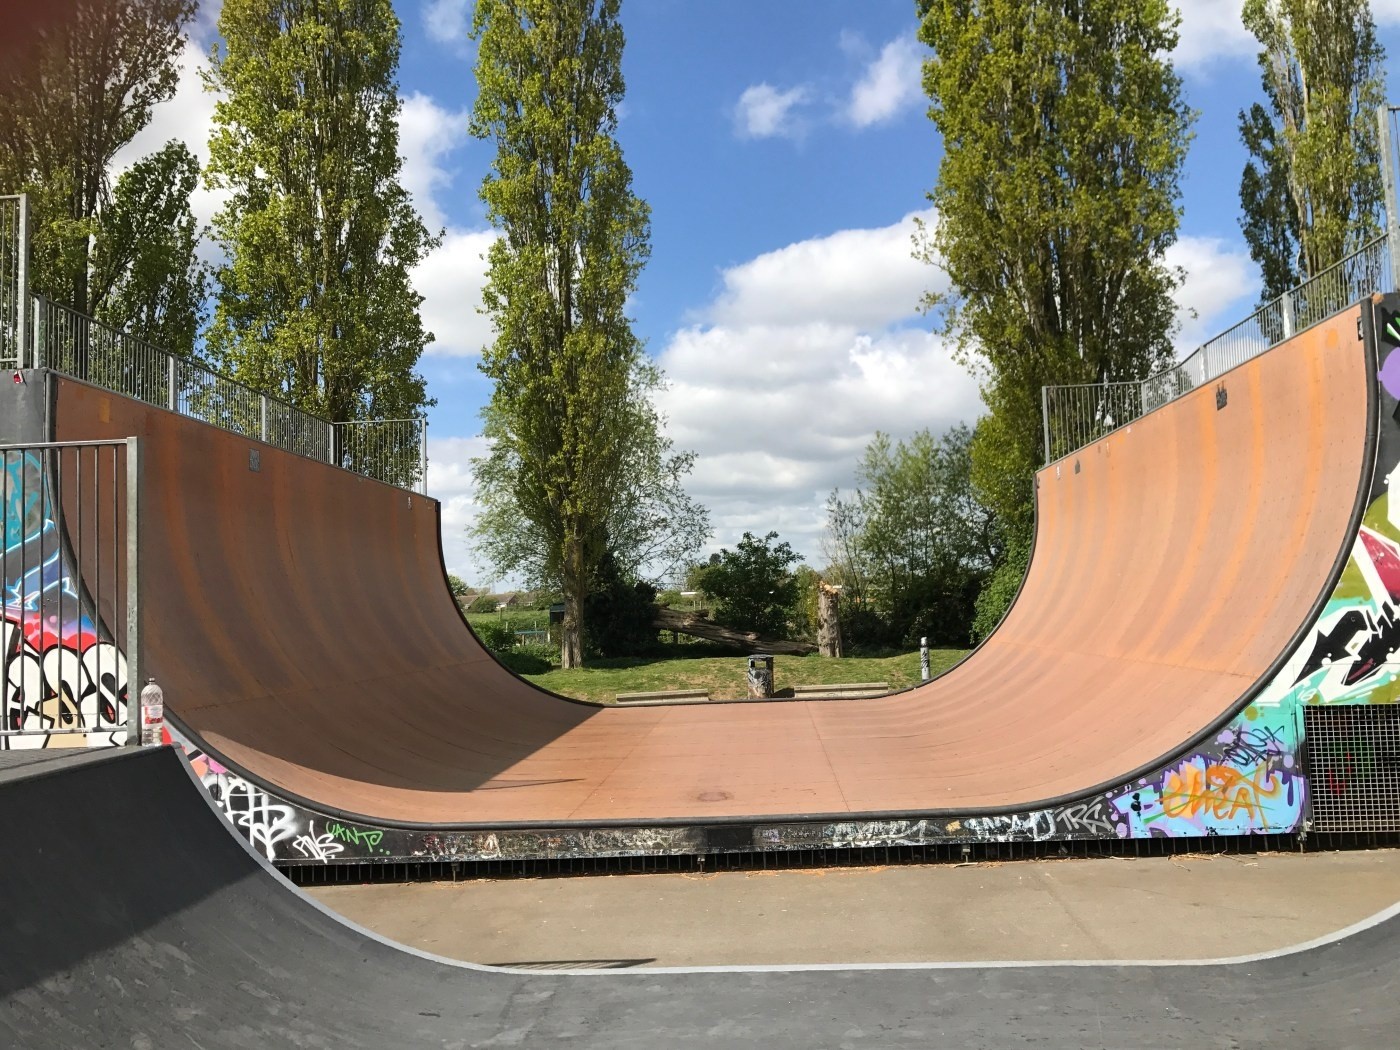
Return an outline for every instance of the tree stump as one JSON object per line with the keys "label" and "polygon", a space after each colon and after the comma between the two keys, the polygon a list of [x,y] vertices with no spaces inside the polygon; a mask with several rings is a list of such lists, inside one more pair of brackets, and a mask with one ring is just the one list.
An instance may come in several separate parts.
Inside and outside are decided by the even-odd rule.
{"label": "tree stump", "polygon": [[839,595],[841,588],[819,580],[818,589],[818,651],[822,656],[835,657],[843,657],[843,643],[839,617]]}

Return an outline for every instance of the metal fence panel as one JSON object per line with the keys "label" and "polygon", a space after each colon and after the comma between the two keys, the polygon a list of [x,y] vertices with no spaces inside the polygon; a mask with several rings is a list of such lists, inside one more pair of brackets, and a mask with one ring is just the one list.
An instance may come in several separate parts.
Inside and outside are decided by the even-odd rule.
{"label": "metal fence panel", "polygon": [[129,558],[135,539],[128,517],[136,460],[133,441],[88,442],[0,447],[4,544],[0,559],[3,606],[0,618],[0,688],[3,692],[0,750],[65,746],[108,746],[131,742],[129,716],[136,691],[137,660],[127,657],[138,652],[136,582]]}
{"label": "metal fence panel", "polygon": [[423,493],[426,489],[426,420],[422,418],[404,419],[342,422],[334,425],[336,447],[334,461],[343,468]]}
{"label": "metal fence panel", "polygon": [[41,361],[43,365],[125,395],[324,462],[330,461],[330,423],[217,373],[197,361],[176,356],[42,297],[34,297],[34,308],[40,330]]}
{"label": "metal fence panel", "polygon": [[1047,387],[1044,407],[1047,414],[1048,434],[1047,462],[1064,456],[1140,417],[1142,413],[1143,384],[1136,381],[1129,382]]}
{"label": "metal fence panel", "polygon": [[1303,709],[1312,797],[1313,830],[1320,832],[1367,832],[1400,831],[1400,707],[1385,705],[1308,706]]}
{"label": "metal fence panel", "polygon": [[[1283,296],[1264,305],[1251,316],[1215,337],[1171,368],[1138,382],[1045,387],[1044,394],[1046,460],[1047,464],[1213,380],[1304,329],[1321,322],[1371,294],[1395,287],[1388,237],[1382,236]],[[1138,387],[1136,397],[1122,388]]]}

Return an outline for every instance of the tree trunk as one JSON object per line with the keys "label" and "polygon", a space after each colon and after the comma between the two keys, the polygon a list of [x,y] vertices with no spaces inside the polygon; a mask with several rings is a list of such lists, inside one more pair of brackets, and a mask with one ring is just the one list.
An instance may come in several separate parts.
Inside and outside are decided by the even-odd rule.
{"label": "tree trunk", "polygon": [[843,657],[843,641],[839,617],[839,588],[828,584],[824,581],[818,581],[818,651],[823,657]]}
{"label": "tree trunk", "polygon": [[661,607],[653,606],[654,624],[658,630],[669,630],[755,652],[761,652],[778,655],[805,655],[816,651],[816,646],[808,642],[765,638],[751,632],[744,632],[725,627],[708,620],[704,614],[687,613]]}
{"label": "tree trunk", "polygon": [[564,617],[561,629],[561,667],[566,669],[583,667],[582,631],[583,627],[583,605],[586,585],[582,569],[582,552],[577,540],[566,540],[564,555]]}

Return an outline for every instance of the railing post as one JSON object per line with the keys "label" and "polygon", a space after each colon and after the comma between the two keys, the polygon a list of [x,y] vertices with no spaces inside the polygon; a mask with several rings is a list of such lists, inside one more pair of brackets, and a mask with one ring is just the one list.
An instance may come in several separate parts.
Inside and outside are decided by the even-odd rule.
{"label": "railing post", "polygon": [[28,339],[28,327],[30,303],[28,270],[29,262],[29,203],[27,194],[20,193],[18,203],[18,235],[16,281],[16,321],[15,348],[19,367],[24,368],[24,348]]}
{"label": "railing post", "polygon": [[1378,106],[1379,138],[1385,205],[1387,240],[1391,269],[1391,290],[1400,289],[1400,205],[1397,201],[1395,144],[1393,140],[1390,115],[1393,109],[1388,104]]}
{"label": "railing post", "polygon": [[1296,321],[1294,308],[1293,289],[1284,292],[1280,299],[1284,339],[1290,339],[1296,332]]}
{"label": "railing post", "polygon": [[426,495],[428,458],[427,447],[427,432],[428,422],[426,416],[420,418],[420,469],[419,492]]}
{"label": "railing post", "polygon": [[1047,465],[1051,462],[1050,429],[1048,403],[1048,387],[1042,384],[1042,412],[1045,464]]}
{"label": "railing post", "polygon": [[141,656],[140,607],[140,579],[139,506],[142,472],[139,439],[135,436],[126,438],[126,497],[125,520],[126,556],[126,619],[127,709],[128,746],[139,746],[141,742],[139,693],[144,680],[141,675],[144,668]]}
{"label": "railing post", "polygon": [[178,412],[178,369],[176,357],[172,354],[167,356],[167,367],[168,385],[167,408],[173,412]]}
{"label": "railing post", "polygon": [[337,463],[336,449],[336,425],[333,421],[328,424],[328,462],[334,465]]}
{"label": "railing post", "polygon": [[40,296],[35,296],[32,304],[34,309],[32,347],[31,358],[31,367],[39,369],[44,367],[46,334],[47,330],[47,302]]}
{"label": "railing post", "polygon": [[260,395],[260,439],[264,442],[268,442],[268,399],[266,395]]}

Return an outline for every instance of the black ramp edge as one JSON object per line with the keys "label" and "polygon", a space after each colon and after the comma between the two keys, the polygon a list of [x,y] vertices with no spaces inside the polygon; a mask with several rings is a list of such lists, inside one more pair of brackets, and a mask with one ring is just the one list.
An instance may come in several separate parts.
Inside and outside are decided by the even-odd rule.
{"label": "black ramp edge", "polygon": [[803,1050],[819,1047],[1393,1047],[1400,1010],[1400,955],[1395,918],[1379,922],[1344,939],[1280,956],[1216,964],[887,968],[534,975],[452,965],[392,946],[336,919],[286,883],[227,830],[174,751],[164,748],[111,754],[109,759],[0,784],[0,829],[7,852],[0,879],[5,918],[0,946],[0,1046],[36,1050],[74,1050],[91,1047],[384,1050],[435,1048],[567,1046],[571,1048],[744,1047]]}

